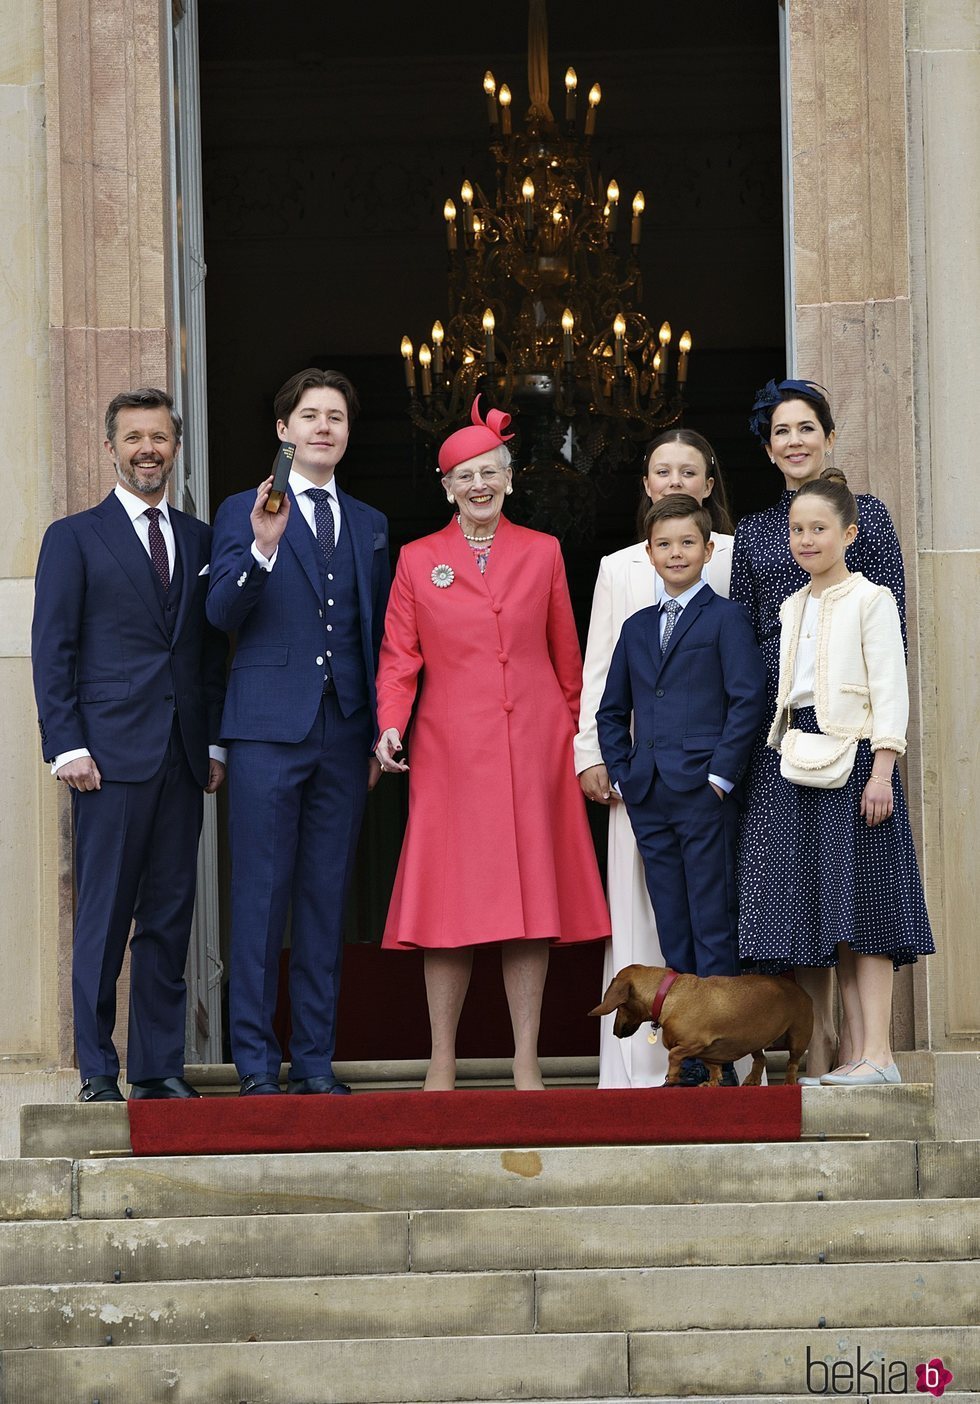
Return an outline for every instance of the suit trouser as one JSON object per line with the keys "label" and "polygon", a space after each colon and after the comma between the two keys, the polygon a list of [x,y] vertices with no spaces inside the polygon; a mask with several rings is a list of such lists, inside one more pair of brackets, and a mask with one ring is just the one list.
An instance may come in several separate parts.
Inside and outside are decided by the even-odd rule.
{"label": "suit trouser", "polygon": [[142,782],[103,781],[100,790],[72,793],[77,894],[72,977],[76,1048],[81,1076],[117,1075],[120,1063],[112,1039],[116,1010],[116,989],[131,925],[135,919],[131,948],[127,1074],[130,1081],[182,1075],[184,1063],[186,990],[184,973],[196,891],[198,846],[203,812],[203,792],[190,772],[176,716],[167,751],[157,774]]}
{"label": "suit trouser", "polygon": [[672,969],[701,976],[732,975],[738,973],[737,908],[735,880],[735,851],[739,809],[732,795],[721,801],[708,783],[692,791],[671,790],[658,771],[647,797],[638,805],[627,806],[643,864],[664,957]]}
{"label": "suit trouser", "polygon": [[366,706],[345,719],[333,694],[325,694],[310,734],[297,744],[232,739],[229,746],[229,790],[232,875],[232,949],[230,1000],[232,1054],[241,1077],[264,1072],[277,1077],[282,1053],[273,1031],[280,957],[287,915],[291,907],[290,999],[292,1020],[291,1063],[293,1077],[330,1076],[336,1036],[336,1013],[342,958],[344,909],[364,809],[372,723]]}

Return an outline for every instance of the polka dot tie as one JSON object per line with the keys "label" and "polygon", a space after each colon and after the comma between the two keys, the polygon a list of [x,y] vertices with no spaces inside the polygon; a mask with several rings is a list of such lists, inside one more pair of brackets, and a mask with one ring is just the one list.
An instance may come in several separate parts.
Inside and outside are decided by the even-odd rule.
{"label": "polka dot tie", "polygon": [[662,606],[662,610],[666,615],[666,622],[661,643],[661,652],[665,653],[670,638],[681,612],[682,607],[676,599],[670,598]]}
{"label": "polka dot tie", "polygon": [[314,522],[316,538],[328,563],[331,559],[335,549],[335,529],[333,513],[329,503],[330,494],[324,489],[307,489],[307,495],[314,503]]}
{"label": "polka dot tie", "polygon": [[159,522],[161,512],[159,508],[152,507],[145,509],[145,514],[149,521],[149,543],[151,559],[164,590],[169,590],[171,579],[167,548]]}

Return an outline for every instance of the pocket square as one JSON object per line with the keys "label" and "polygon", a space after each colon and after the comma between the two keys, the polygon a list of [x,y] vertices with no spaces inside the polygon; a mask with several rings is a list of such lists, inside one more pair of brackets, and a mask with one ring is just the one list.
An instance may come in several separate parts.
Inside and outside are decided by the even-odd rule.
{"label": "pocket square", "polygon": [[374,549],[376,550],[384,548],[387,546],[387,539],[385,533],[381,532],[374,532]]}
{"label": "pocket square", "polygon": [[209,574],[210,568],[209,564],[205,564],[203,568],[199,572],[199,578],[205,576]]}

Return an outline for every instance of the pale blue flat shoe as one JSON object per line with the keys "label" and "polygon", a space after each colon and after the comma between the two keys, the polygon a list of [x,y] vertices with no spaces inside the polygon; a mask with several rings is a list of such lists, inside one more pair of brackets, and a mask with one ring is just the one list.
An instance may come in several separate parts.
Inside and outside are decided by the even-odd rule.
{"label": "pale blue flat shoe", "polygon": [[900,1084],[902,1080],[897,1065],[893,1062],[885,1068],[865,1059],[851,1066],[856,1068],[865,1067],[871,1069],[871,1073],[828,1074],[821,1077],[821,1086],[849,1086],[895,1084]]}
{"label": "pale blue flat shoe", "polygon": [[[798,1085],[809,1086],[817,1086],[826,1085],[823,1081],[822,1077],[798,1077],[797,1080]],[[841,1068],[846,1069],[852,1068],[857,1065],[850,1061],[837,1065]],[[829,1077],[832,1074],[828,1074],[823,1077]],[[836,1077],[842,1074],[835,1073]]]}

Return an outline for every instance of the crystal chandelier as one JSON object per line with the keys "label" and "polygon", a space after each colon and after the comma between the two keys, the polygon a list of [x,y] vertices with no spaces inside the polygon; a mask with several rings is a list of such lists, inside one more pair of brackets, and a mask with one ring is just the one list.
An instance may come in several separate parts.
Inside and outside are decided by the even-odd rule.
{"label": "crystal chandelier", "polygon": [[[438,440],[468,417],[473,396],[481,391],[487,404],[518,412],[514,424],[525,521],[564,536],[588,536],[594,515],[595,475],[635,461],[637,445],[681,419],[691,341],[688,330],[678,339],[676,364],[671,357],[672,329],[666,320],[655,329],[640,309],[642,287],[638,259],[646,197],[638,189],[624,218],[616,179],[603,186],[593,170],[592,143],[602,94],[598,82],[591,87],[581,116],[576,70],[565,72],[563,121],[556,120],[550,106],[545,0],[530,0],[528,63],[530,105],[523,131],[513,130],[511,89],[487,71],[483,83],[497,183],[492,200],[475,181],[463,180],[457,201],[447,198],[443,212],[449,262],[447,320],[433,323],[430,340],[415,350],[407,335],[401,343],[411,419],[434,453]],[[616,247],[628,229],[628,251],[621,256]]]}

